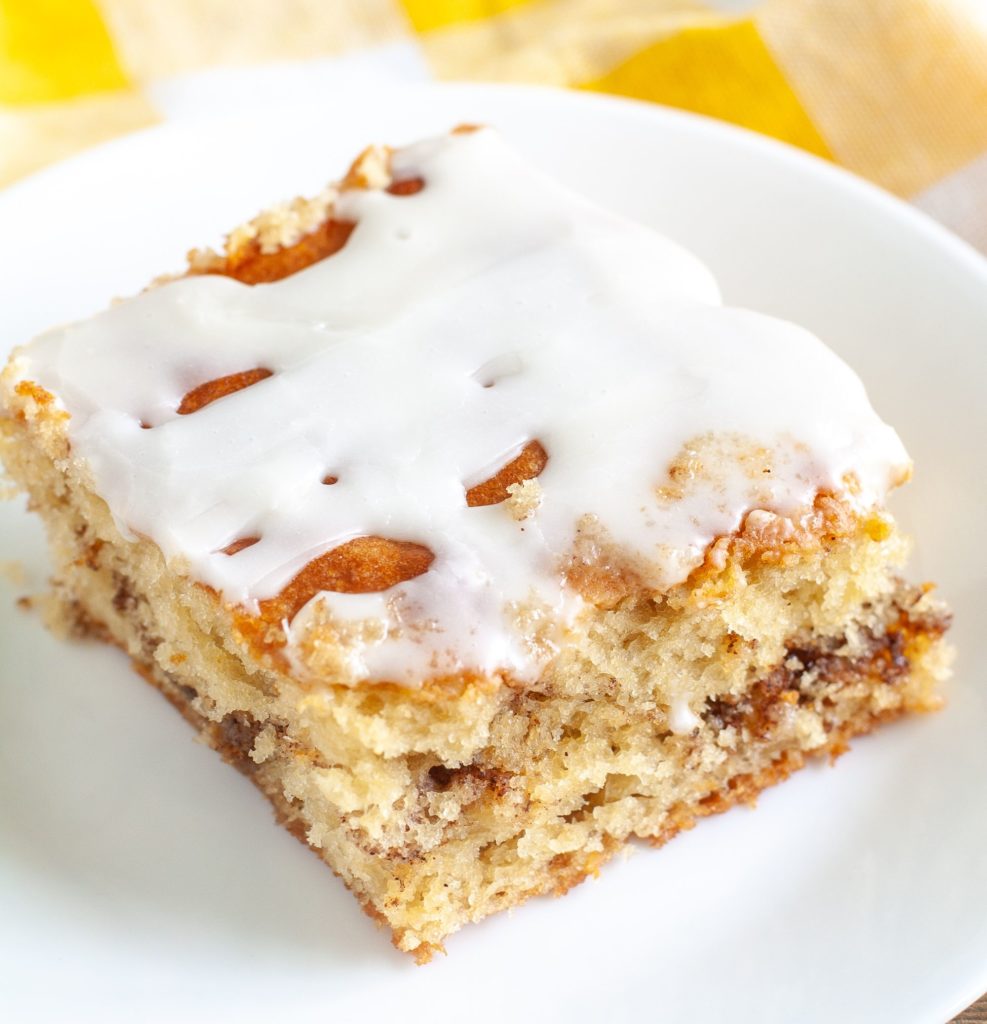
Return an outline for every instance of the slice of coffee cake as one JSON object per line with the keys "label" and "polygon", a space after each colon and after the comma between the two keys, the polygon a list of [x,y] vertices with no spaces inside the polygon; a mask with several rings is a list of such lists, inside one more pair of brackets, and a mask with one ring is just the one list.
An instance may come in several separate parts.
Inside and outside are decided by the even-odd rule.
{"label": "slice of coffee cake", "polygon": [[722,306],[710,273],[679,247],[570,193],[531,168],[490,129],[466,129],[400,149],[368,149],[336,188],[272,210],[230,234],[224,254],[193,253],[189,271],[82,323],[51,331],[14,353],[2,378],[2,458],[48,527],[62,626],[117,643],[211,743],[267,793],[282,820],[338,873],[370,914],[391,927],[396,945],[425,961],[459,927],[539,893],[564,893],[636,835],[657,843],[783,778],[812,755],[841,753],[850,738],[903,713],[937,708],[946,665],[946,614],[929,593],[898,578],[907,548],[884,507],[886,493],[911,473],[898,436],[875,415],[855,374],[808,332],[772,318]]}

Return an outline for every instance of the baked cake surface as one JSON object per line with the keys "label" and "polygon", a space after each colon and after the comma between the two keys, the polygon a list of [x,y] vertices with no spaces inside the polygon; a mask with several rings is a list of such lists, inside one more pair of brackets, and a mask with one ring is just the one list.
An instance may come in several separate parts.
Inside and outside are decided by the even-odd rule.
{"label": "baked cake surface", "polygon": [[288,827],[318,852],[403,948],[425,961],[463,923],[582,880],[633,836],[658,843],[788,775],[810,755],[842,753],[849,738],[905,712],[936,709],[948,661],[944,607],[898,575],[908,548],[883,503],[912,470],[898,436],[878,418],[853,372],[806,330],[721,303],[713,277],[696,259],[659,235],[598,208],[534,171],[490,129],[464,129],[401,149],[371,148],[321,196],[277,207],[230,234],[224,254],[193,252],[188,272],[83,322],[49,332],[14,353],[2,377],[0,443],[8,471],[46,522],[55,566],[53,623],[117,643],[216,748],[255,779]]}

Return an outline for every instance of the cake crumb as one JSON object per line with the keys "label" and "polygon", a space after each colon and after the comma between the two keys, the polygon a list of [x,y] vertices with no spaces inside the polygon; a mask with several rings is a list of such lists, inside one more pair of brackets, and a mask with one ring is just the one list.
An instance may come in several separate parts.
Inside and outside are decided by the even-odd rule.
{"label": "cake crumb", "polygon": [[293,245],[327,220],[338,196],[336,188],[328,187],[312,198],[297,197],[288,202],[278,204],[251,220],[234,229],[227,237],[226,253],[236,253],[255,242],[262,254],[270,254]]}
{"label": "cake crumb", "polygon": [[345,186],[377,190],[385,189],[391,182],[391,151],[389,147],[378,145],[371,145],[360,154],[350,169],[344,181]]}
{"label": "cake crumb", "polygon": [[808,709],[800,709],[796,712],[795,721],[796,734],[804,749],[816,749],[822,747],[827,742],[827,734],[819,715]]}
{"label": "cake crumb", "polygon": [[[218,270],[224,266],[225,260],[212,248],[206,248],[194,248],[189,250],[186,257],[188,264],[189,272],[193,274],[207,274]],[[166,274],[155,280],[152,284],[164,283],[169,279]]]}
{"label": "cake crumb", "polygon": [[541,505],[543,498],[543,491],[537,479],[533,478],[512,484],[507,487],[508,497],[505,502],[507,509],[516,521],[523,521],[532,515]]}
{"label": "cake crumb", "polygon": [[739,737],[737,729],[732,726],[728,726],[721,729],[716,738],[717,745],[726,750],[732,751],[737,749]]}
{"label": "cake crumb", "polygon": [[249,756],[254,763],[260,764],[266,761],[274,754],[277,744],[277,734],[273,726],[268,724],[257,736]]}

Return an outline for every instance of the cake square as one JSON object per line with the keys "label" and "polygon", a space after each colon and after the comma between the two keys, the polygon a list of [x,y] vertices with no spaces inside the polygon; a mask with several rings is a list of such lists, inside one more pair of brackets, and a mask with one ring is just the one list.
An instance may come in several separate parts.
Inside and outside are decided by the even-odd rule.
{"label": "cake square", "polygon": [[490,129],[462,129],[397,150],[374,146],[320,196],[276,207],[230,234],[224,254],[193,252],[188,271],[89,320],[44,334],[13,354],[2,377],[0,439],[5,467],[46,523],[55,567],[53,624],[118,644],[209,741],[264,791],[287,827],[316,850],[402,948],[424,962],[462,925],[541,893],[564,893],[635,837],[660,844],[701,817],[747,801],[815,756],[841,754],[850,738],[904,713],[936,709],[948,662],[948,614],[929,591],[899,577],[907,551],[884,500],[912,471],[897,435],[875,415],[854,373],[805,330],[722,304],[710,272],[677,245],[574,196],[530,167]]}

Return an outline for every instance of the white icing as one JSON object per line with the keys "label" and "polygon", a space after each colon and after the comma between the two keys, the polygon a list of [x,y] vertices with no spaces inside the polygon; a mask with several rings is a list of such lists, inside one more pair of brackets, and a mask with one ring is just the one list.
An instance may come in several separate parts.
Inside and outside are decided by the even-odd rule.
{"label": "white icing", "polygon": [[[571,619],[580,601],[563,587],[559,570],[582,516],[593,516],[610,540],[640,561],[643,578],[658,588],[684,580],[715,536],[736,529],[751,507],[789,513],[810,502],[819,487],[841,490],[844,473],[855,472],[862,507],[879,502],[908,459],[895,433],[876,417],[855,374],[810,333],[777,319],[721,306],[714,280],[694,257],[655,233],[592,205],[532,169],[491,130],[426,141],[395,152],[395,177],[422,176],[426,187],[412,196],[353,190],[340,195],[336,215],[358,224],[341,252],[280,282],[250,287],[222,277],[194,277],[163,285],[81,323],[48,332],[25,349],[22,374],[55,393],[70,415],[70,438],[122,530],[141,533],[232,602],[248,606],[276,594],[309,560],[360,534],[425,543],[436,555],[429,572],[379,595],[327,594],[310,603],[291,627],[297,636],[318,601],[339,622],[379,618],[384,626],[350,653],[354,676],[409,682],[435,672],[505,669],[530,678],[543,658],[514,626],[516,609],[533,603],[549,618]],[[774,451],[773,473],[753,481],[731,459],[676,501],[655,494],[683,443],[709,433],[743,436]],[[537,511],[518,522],[504,505],[468,509],[464,491],[512,458],[532,438],[549,452]],[[187,416],[175,412],[184,394],[206,381],[261,366],[273,376]],[[217,552],[237,538],[257,535],[262,540],[231,557]]]}
{"label": "white icing", "polygon": [[701,719],[692,711],[686,698],[679,696],[673,700],[669,709],[669,725],[672,732],[676,735],[690,735],[694,729],[702,724]]}

